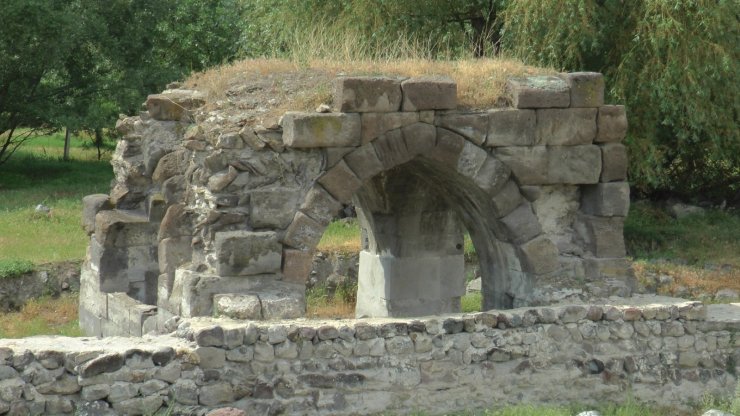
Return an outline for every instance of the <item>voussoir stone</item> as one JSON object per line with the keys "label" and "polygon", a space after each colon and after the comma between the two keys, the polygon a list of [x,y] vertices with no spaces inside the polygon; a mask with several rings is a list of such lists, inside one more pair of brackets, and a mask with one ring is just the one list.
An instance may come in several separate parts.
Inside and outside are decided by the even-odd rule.
{"label": "voussoir stone", "polygon": [[556,76],[533,76],[524,78],[515,78],[508,80],[507,87],[513,107],[518,108],[567,108],[570,104],[570,91],[566,81]]}
{"label": "voussoir stone", "polygon": [[315,184],[308,192],[300,208],[301,211],[316,221],[322,224],[328,224],[342,208],[342,204],[333,197],[319,184]]}
{"label": "voussoir stone", "polygon": [[435,118],[435,126],[446,128],[459,134],[465,137],[477,145],[484,145],[489,128],[489,117],[488,113],[472,113],[450,112],[438,112]]}
{"label": "voussoir stone", "polygon": [[336,200],[343,203],[347,203],[351,200],[352,196],[361,186],[362,182],[357,176],[349,167],[345,161],[340,161],[317,180]]}
{"label": "voussoir stone", "polygon": [[283,117],[283,141],[286,147],[297,148],[336,147],[358,146],[361,142],[361,119],[359,114],[343,113],[310,113],[288,112]]}
{"label": "voussoir stone", "polygon": [[387,112],[400,111],[402,96],[400,84],[402,80],[388,77],[341,77],[335,80],[334,103],[337,110],[341,112]]}
{"label": "voussoir stone", "polygon": [[401,86],[403,93],[403,98],[402,111],[408,111],[439,110],[454,109],[457,105],[457,86],[454,80],[445,76],[428,76],[426,77],[417,77],[408,79],[402,82]]}

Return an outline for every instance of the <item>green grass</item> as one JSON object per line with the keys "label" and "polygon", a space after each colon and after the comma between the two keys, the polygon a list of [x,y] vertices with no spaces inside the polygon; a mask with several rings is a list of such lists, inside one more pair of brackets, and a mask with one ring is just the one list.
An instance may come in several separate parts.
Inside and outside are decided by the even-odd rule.
{"label": "green grass", "polygon": [[0,260],[0,279],[12,278],[34,270],[34,264],[28,260],[8,259],[6,260]]}
{"label": "green grass", "polygon": [[27,302],[20,311],[0,314],[0,338],[20,338],[39,335],[83,336],[83,334],[79,327],[77,316],[78,295],[63,295],[56,298],[44,297]]}
{"label": "green grass", "polygon": [[357,253],[361,249],[360,240],[360,226],[357,219],[347,218],[349,219],[334,220],[327,226],[317,247],[318,251],[331,252]]}
{"label": "green grass", "polygon": [[[71,161],[61,161],[63,142],[61,135],[31,138],[4,164],[0,166],[0,261],[15,259],[26,260],[37,263],[84,258],[88,239],[80,225],[81,198],[87,194],[108,192],[113,173],[108,160],[97,161],[97,150],[84,148],[84,139],[76,138],[72,141]],[[50,214],[35,213],[36,204],[43,204],[51,208]]]}
{"label": "green grass", "polygon": [[477,312],[481,311],[482,303],[482,293],[478,292],[479,293],[473,293],[467,294],[461,297],[461,308],[462,312],[466,313],[473,312]]}

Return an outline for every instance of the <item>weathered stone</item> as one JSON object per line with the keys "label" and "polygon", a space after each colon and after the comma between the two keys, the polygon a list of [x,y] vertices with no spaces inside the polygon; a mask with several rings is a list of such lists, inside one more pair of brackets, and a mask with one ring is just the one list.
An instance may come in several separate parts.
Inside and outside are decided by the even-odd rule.
{"label": "weathered stone", "polygon": [[309,113],[287,112],[283,117],[283,140],[286,147],[297,148],[336,147],[359,146],[361,142],[361,119],[359,114],[315,113]]}
{"label": "weathered stone", "polygon": [[221,276],[244,275],[254,275],[268,273],[276,273],[280,271],[282,258],[282,246],[278,241],[276,232],[267,231],[263,232],[243,231],[230,231],[226,232],[216,232],[215,237],[215,249],[218,261],[217,266],[217,271]]}
{"label": "weathered stone", "polygon": [[585,276],[588,280],[599,281],[608,278],[612,278],[625,279],[631,276],[629,261],[623,258],[584,258],[583,261]]}
{"label": "weathered stone", "polygon": [[224,367],[226,357],[225,354],[225,350],[214,347],[198,347],[193,350],[193,353],[197,356],[199,366],[204,369],[215,369]]}
{"label": "weathered stone", "polygon": [[149,114],[153,119],[166,121],[169,120],[177,121],[190,119],[190,111],[203,105],[205,102],[203,94],[196,91],[184,90],[168,90],[161,94],[148,95],[146,102],[146,107]]}
{"label": "weathered stone", "polygon": [[134,384],[127,382],[114,382],[110,387],[110,391],[107,398],[108,402],[114,403],[129,399],[136,396],[138,393],[138,387]]}
{"label": "weathered stone", "polygon": [[239,173],[233,166],[229,166],[226,170],[216,173],[208,179],[208,189],[212,192],[218,192],[222,190],[232,183],[235,180]]}
{"label": "weathered stone", "polygon": [[82,202],[83,207],[82,210],[82,226],[89,236],[95,231],[95,218],[98,213],[103,210],[110,210],[114,208],[110,201],[109,196],[105,194],[94,194],[83,197]]}
{"label": "weathered stone", "polygon": [[110,385],[106,384],[96,384],[93,385],[82,387],[81,394],[81,398],[86,401],[94,401],[104,399],[109,395],[110,391]]}
{"label": "weathered stone", "polygon": [[417,77],[408,79],[402,82],[401,86],[403,93],[402,111],[414,111],[454,109],[457,105],[457,85],[451,78],[440,76],[428,76],[426,77]]}
{"label": "weathered stone", "polygon": [[433,160],[440,162],[445,165],[456,167],[461,153],[465,144],[467,141],[461,136],[453,132],[443,128],[437,128],[437,141],[436,146],[426,153],[425,156]]}
{"label": "weathered stone", "polygon": [[224,332],[222,326],[214,326],[198,329],[194,334],[195,341],[198,345],[202,347],[211,346],[223,346],[224,342]]}
{"label": "weathered stone", "polygon": [[601,152],[598,146],[590,145],[582,145],[578,146],[548,146],[548,153],[547,169],[548,175],[547,181],[550,183],[567,184],[594,184],[598,182],[601,172]]}
{"label": "weathered stone", "polygon": [[572,145],[591,144],[596,137],[597,129],[596,122],[597,110],[592,108],[580,108],[572,109],[544,109],[536,111],[537,126],[536,129],[536,143],[540,145]]}
{"label": "weathered stone", "polygon": [[166,154],[160,158],[152,174],[152,180],[156,183],[162,183],[167,179],[178,174],[180,174],[186,170],[185,150],[178,150]]}
{"label": "weathered stone", "polygon": [[113,409],[121,414],[153,414],[162,407],[164,400],[161,396],[155,395],[156,396],[141,397],[133,398],[119,402],[113,403]]}
{"label": "weathered stone", "polygon": [[625,257],[625,248],[623,234],[624,217],[600,217],[584,215],[580,215],[575,224],[575,228],[581,238],[583,239],[585,248],[597,257],[604,258]]}
{"label": "weathered stone", "polygon": [[334,103],[335,108],[341,112],[389,112],[400,111],[402,96],[400,84],[401,80],[399,79],[384,77],[340,77],[335,80]]}
{"label": "weathered stone", "polygon": [[282,268],[283,280],[293,283],[305,284],[313,267],[313,252],[290,249],[284,249],[283,254],[283,263]]}
{"label": "weathered stone", "polygon": [[436,130],[434,126],[426,123],[419,122],[408,125],[401,128],[402,137],[406,147],[406,151],[410,158],[412,158],[420,154],[430,151],[436,145]]}
{"label": "weathered stone", "polygon": [[489,110],[489,128],[485,144],[489,147],[514,146],[530,146],[535,144],[536,112],[531,110],[503,109]]}
{"label": "weathered stone", "polygon": [[565,74],[565,78],[570,89],[570,107],[598,107],[603,105],[604,101],[604,79],[602,74],[594,72],[577,72]]}
{"label": "weathered stone", "polygon": [[625,107],[620,105],[609,105],[599,107],[597,121],[598,130],[595,142],[620,142],[625,136],[628,128],[628,124],[625,111]]}
{"label": "weathered stone", "polygon": [[457,172],[470,178],[474,178],[480,170],[489,157],[488,153],[483,149],[468,141],[465,141],[457,163]]}
{"label": "weathered stone", "polygon": [[625,182],[616,182],[612,183],[602,183],[594,185],[582,186],[581,211],[589,215],[604,216],[627,216],[630,202],[630,192],[629,185]]}
{"label": "weathered stone", "polygon": [[303,203],[300,207],[301,211],[319,223],[328,225],[341,209],[342,205],[327,192],[324,188],[316,183],[308,192]]}
{"label": "weathered stone", "polygon": [[108,353],[95,358],[82,364],[77,371],[82,378],[90,378],[99,374],[107,373],[115,371],[121,368],[124,363],[124,359],[121,354],[113,353]]}
{"label": "weathered stone", "polygon": [[510,168],[518,183],[524,185],[538,185],[550,183],[550,179],[548,176],[549,152],[545,146],[534,146],[532,147],[500,147],[495,150],[495,156]]}
{"label": "weathered stone", "polygon": [[262,308],[259,296],[246,294],[219,294],[214,296],[214,311],[217,316],[224,316],[236,319],[243,319],[258,320],[262,319]]}
{"label": "weathered stone", "polygon": [[243,410],[231,407],[222,408],[213,410],[206,414],[206,416],[247,416],[247,413]]}
{"label": "weathered stone", "polygon": [[169,238],[188,236],[188,237],[192,236],[192,221],[191,216],[184,204],[177,204],[169,206],[159,227],[158,238],[159,241]]}
{"label": "weathered stone", "polygon": [[570,106],[570,93],[568,85],[563,79],[553,76],[533,76],[525,78],[516,78],[508,80],[507,85],[507,89],[514,108],[564,108]]}
{"label": "weathered stone", "polygon": [[217,139],[215,143],[215,147],[219,149],[240,149],[244,147],[244,142],[238,132],[226,132],[220,134]]}
{"label": "weathered stone", "polygon": [[619,143],[607,143],[600,146],[602,153],[602,170],[600,180],[601,182],[624,181],[627,177],[628,164],[626,147]]}
{"label": "weathered stone", "polygon": [[516,207],[520,206],[523,199],[520,194],[519,188],[513,180],[508,180],[495,195],[491,198],[492,207],[494,211],[494,215],[498,218],[504,217],[513,211]]}
{"label": "weathered stone", "polygon": [[391,113],[362,113],[362,145],[366,144],[389,131],[394,130],[419,121],[419,113],[415,112],[395,112]]}
{"label": "weathered stone", "polygon": [[558,265],[558,251],[556,246],[550,239],[545,236],[540,236],[525,243],[519,246],[520,258],[525,271],[537,274],[542,274],[551,272],[557,269]]}
{"label": "weathered stone", "polygon": [[317,180],[336,200],[342,203],[347,203],[351,200],[352,196],[361,186],[362,182],[348,166],[343,160],[334,166]]}
{"label": "weathered stone", "polygon": [[297,212],[292,222],[286,231],[283,241],[288,246],[305,251],[311,251],[315,248],[324,232],[325,226],[317,222],[301,212]]}
{"label": "weathered stone", "polygon": [[126,247],[133,246],[143,246],[156,244],[156,238],[153,232],[153,226],[144,215],[137,215],[126,211],[118,210],[105,210],[98,212],[95,218],[95,239],[104,246]]}
{"label": "weathered stone", "polygon": [[344,158],[344,160],[350,168],[361,181],[363,181],[372,177],[384,170],[384,168],[375,151],[375,147],[371,144],[368,143],[347,154]]}
{"label": "weathered stone", "polygon": [[286,288],[282,291],[265,291],[260,294],[263,318],[266,319],[294,319],[304,315],[306,308],[304,295],[305,291],[305,285],[290,285],[285,283]]}
{"label": "weathered stone", "polygon": [[533,212],[531,204],[527,203],[523,203],[504,217],[500,219],[507,231],[507,235],[512,242],[519,244],[529,241],[542,233],[542,229],[538,219]]}
{"label": "weathered stone", "polygon": [[283,188],[277,189],[255,190],[250,192],[250,210],[249,223],[254,228],[271,228],[284,229],[289,225],[293,218],[295,211],[299,204],[301,195],[299,190],[294,190]]}
{"label": "weathered stone", "polygon": [[173,384],[171,389],[176,402],[187,405],[194,405],[198,403],[198,388],[194,381],[186,379],[179,379]]}
{"label": "weathered stone", "polygon": [[435,125],[455,132],[465,137],[474,143],[480,146],[484,145],[489,128],[489,118],[488,113],[469,113],[447,112],[437,112],[434,123]]}
{"label": "weathered stone", "polygon": [[474,181],[481,189],[490,194],[495,194],[505,186],[511,174],[511,170],[505,164],[494,157],[488,156],[478,171],[473,179]]}

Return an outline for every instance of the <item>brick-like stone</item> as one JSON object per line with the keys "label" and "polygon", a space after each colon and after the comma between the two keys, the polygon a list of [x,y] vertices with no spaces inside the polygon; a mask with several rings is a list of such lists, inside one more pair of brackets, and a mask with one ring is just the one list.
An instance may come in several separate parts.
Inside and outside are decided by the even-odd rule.
{"label": "brick-like stone", "polygon": [[293,221],[286,231],[283,242],[289,246],[295,248],[305,251],[310,251],[314,249],[320,240],[325,228],[325,226],[317,222],[301,212],[297,212]]}
{"label": "brick-like stone", "polygon": [[496,148],[494,153],[496,157],[507,165],[511,170],[518,183],[522,185],[536,185],[547,184],[551,181],[548,175],[548,170],[549,154],[545,146],[522,147],[516,147],[513,146]]}
{"label": "brick-like stone", "polygon": [[344,158],[344,160],[349,167],[359,179],[363,181],[372,177],[384,170],[383,164],[378,157],[372,144],[368,143],[347,154]]}
{"label": "brick-like stone", "polygon": [[534,110],[504,109],[497,109],[489,111],[489,128],[486,141],[486,146],[490,147],[513,146],[529,146],[534,145],[536,137],[536,114]]}
{"label": "brick-like stone", "polygon": [[340,77],[335,80],[334,101],[334,107],[341,112],[392,112],[399,111],[401,106],[402,95],[400,86],[401,80],[396,78],[382,77]]}
{"label": "brick-like stone", "polygon": [[519,188],[513,180],[508,180],[502,187],[491,199],[494,215],[498,218],[500,218],[511,213],[514,209],[520,205],[523,200],[519,190]]}
{"label": "brick-like stone", "polygon": [[601,183],[582,187],[581,206],[581,211],[589,215],[604,216],[627,216],[630,202],[630,191],[629,184],[625,182],[614,182],[610,183]]}
{"label": "brick-like stone", "polygon": [[430,76],[426,77],[419,77],[407,79],[400,84],[403,92],[403,98],[402,111],[442,110],[453,109],[457,106],[457,86],[454,80],[448,77],[440,76]]}
{"label": "brick-like stone", "polygon": [[292,249],[285,249],[283,252],[283,267],[282,265],[283,280],[295,283],[305,283],[309,277],[313,264],[313,252],[309,251],[296,250]]}
{"label": "brick-like stone", "polygon": [[283,187],[277,189],[255,190],[249,193],[250,197],[249,201],[250,207],[249,223],[254,228],[263,228],[284,229],[289,225],[300,202],[302,191]]}
{"label": "brick-like stone", "polygon": [[82,212],[82,226],[89,236],[95,231],[95,218],[99,211],[110,210],[114,208],[112,203],[111,203],[108,195],[104,194],[93,194],[83,197],[82,202],[83,207]]}
{"label": "brick-like stone", "polygon": [[357,146],[361,144],[361,120],[359,114],[330,113],[310,113],[288,112],[283,116],[283,141],[286,147],[297,148],[336,147]]}
{"label": "brick-like stone", "polygon": [[335,199],[319,184],[315,184],[309,191],[306,196],[304,201],[300,207],[300,210],[319,223],[328,225],[334,217],[338,214],[343,205]]}
{"label": "brick-like stone", "polygon": [[577,72],[573,73],[569,73],[564,76],[570,89],[570,107],[598,107],[603,105],[604,101],[604,88],[605,86],[603,74],[594,72]]}
{"label": "brick-like stone", "polygon": [[438,112],[435,118],[435,126],[446,128],[459,134],[465,137],[469,140],[478,145],[483,145],[486,140],[489,128],[489,117],[488,113],[470,113],[448,112]]}
{"label": "brick-like stone", "polygon": [[517,244],[523,243],[531,240],[535,237],[542,233],[542,229],[538,219],[534,213],[531,204],[527,202],[520,205],[500,220],[507,230],[507,235],[511,241]]}
{"label": "brick-like stone", "polygon": [[552,184],[594,184],[598,182],[601,172],[601,152],[599,147],[594,145],[581,145],[579,146],[548,146],[547,156],[548,162],[547,161],[548,182]]}
{"label": "brick-like stone", "polygon": [[602,170],[600,178],[601,182],[623,181],[627,179],[628,161],[626,147],[620,143],[607,143],[600,146],[602,154]]}
{"label": "brick-like stone", "polygon": [[334,166],[317,180],[336,200],[342,203],[347,203],[351,200],[352,196],[361,186],[362,182],[343,160]]}
{"label": "brick-like stone", "polygon": [[628,127],[628,123],[624,106],[620,105],[608,105],[599,107],[597,120],[597,130],[596,142],[619,142],[625,137]]}
{"label": "brick-like stone", "polygon": [[246,275],[254,275],[268,273],[276,273],[280,271],[282,256],[282,247],[275,232],[231,231],[215,233],[215,249],[218,261],[217,266],[217,271],[221,276]]}
{"label": "brick-like stone", "polygon": [[362,123],[362,145],[370,142],[388,131],[398,129],[407,125],[415,123],[419,121],[419,113],[415,112],[395,112],[391,113],[363,113],[361,117]]}
{"label": "brick-like stone", "polygon": [[624,242],[623,233],[624,217],[600,217],[585,215],[579,215],[574,227],[582,240],[584,241],[585,247],[588,251],[597,257],[604,258],[624,257],[626,253]]}
{"label": "brick-like stone", "polygon": [[537,126],[536,129],[536,142],[540,145],[572,145],[591,144],[596,137],[597,130],[596,123],[597,110],[593,108],[577,108],[573,109],[544,109],[536,111]]}
{"label": "brick-like stone", "polygon": [[536,274],[543,274],[552,272],[556,270],[558,266],[558,251],[556,246],[550,239],[545,236],[541,236],[521,245],[518,250],[520,255],[520,260],[525,271]]}
{"label": "brick-like stone", "polygon": [[507,83],[507,88],[513,107],[518,108],[564,108],[570,106],[570,92],[566,81],[558,77],[552,76],[534,76],[530,77],[509,79]]}

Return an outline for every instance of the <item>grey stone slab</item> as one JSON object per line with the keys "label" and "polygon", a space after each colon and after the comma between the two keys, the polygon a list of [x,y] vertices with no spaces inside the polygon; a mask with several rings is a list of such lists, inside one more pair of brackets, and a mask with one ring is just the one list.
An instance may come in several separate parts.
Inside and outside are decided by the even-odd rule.
{"label": "grey stone slab", "polygon": [[148,245],[156,244],[156,228],[156,224],[150,223],[145,215],[136,214],[132,212],[119,210],[106,210],[99,211],[95,218],[95,234],[96,240],[105,246],[111,246],[122,247]]}
{"label": "grey stone slab", "polygon": [[258,294],[218,294],[214,296],[214,311],[217,316],[223,316],[235,319],[262,320],[262,310],[260,300]]}
{"label": "grey stone slab", "polygon": [[324,148],[325,160],[325,164],[326,168],[330,168],[334,166],[343,159],[344,156],[357,148],[355,147],[330,147],[325,149]]}
{"label": "grey stone slab", "polygon": [[607,143],[600,146],[602,153],[602,170],[600,180],[602,182],[623,181],[627,179],[628,159],[626,147],[620,143]]}
{"label": "grey stone slab", "polygon": [[599,108],[598,112],[597,125],[598,129],[596,141],[600,143],[607,142],[618,142],[625,138],[628,128],[628,123],[624,106],[620,105],[606,105]]}
{"label": "grey stone slab", "polygon": [[585,249],[596,257],[601,258],[613,258],[624,257],[626,253],[623,234],[624,217],[600,217],[580,214],[573,225],[581,240]]}
{"label": "grey stone slab", "polygon": [[322,175],[317,181],[337,200],[342,203],[347,203],[351,200],[352,196],[361,186],[362,182],[348,166],[343,160]]}
{"label": "grey stone slab", "polygon": [[550,273],[556,270],[558,266],[558,251],[556,246],[550,239],[543,235],[527,242],[518,247],[518,251],[521,263],[524,271],[538,275]]}
{"label": "grey stone slab", "polygon": [[299,211],[295,216],[293,221],[288,228],[282,241],[289,246],[295,248],[308,251],[313,250],[320,240],[326,227]]}
{"label": "grey stone slab", "polygon": [[596,137],[597,130],[596,125],[597,110],[593,108],[576,108],[572,109],[544,109],[536,111],[537,124],[536,131],[536,143],[542,145],[574,145],[591,144]]}
{"label": "grey stone slab", "polygon": [[599,147],[595,145],[581,145],[577,146],[548,146],[547,157],[548,155],[548,182],[552,184],[594,184],[598,182],[601,172],[601,151]]}
{"label": "grey stone slab", "polygon": [[419,122],[402,127],[401,131],[408,155],[412,158],[420,154],[425,153],[432,149],[436,143],[436,128],[430,124]]}
{"label": "grey stone slab", "polygon": [[604,78],[601,73],[593,72],[577,72],[564,75],[570,89],[570,107],[598,107],[603,105],[604,101]]}
{"label": "grey stone slab", "polygon": [[300,207],[300,210],[313,219],[321,224],[328,225],[331,221],[339,212],[342,208],[342,204],[333,197],[319,184],[315,184],[307,193],[303,202]]}
{"label": "grey stone slab", "polygon": [[215,250],[218,262],[217,267],[218,274],[222,276],[244,275],[254,275],[266,273],[275,273],[280,272],[282,256],[282,246],[278,241],[276,232],[266,231],[262,232],[246,231],[228,231],[215,233]]}
{"label": "grey stone slab", "polygon": [[403,98],[402,111],[442,110],[453,109],[457,106],[457,86],[454,80],[448,77],[442,76],[427,76],[411,78],[406,80],[401,83],[401,87],[403,92]]}
{"label": "grey stone slab", "polygon": [[538,185],[550,183],[548,172],[548,152],[545,146],[522,147],[514,146],[510,147],[500,147],[495,149],[494,154],[497,158],[506,164],[511,170],[518,183],[522,185]]}
{"label": "grey stone slab", "polygon": [[456,167],[466,140],[460,135],[444,128],[437,128],[437,141],[435,146],[423,155],[428,158],[441,163],[444,165]]}
{"label": "grey stone slab", "polygon": [[335,80],[334,87],[334,97],[333,95],[334,107],[340,112],[390,112],[399,111],[401,106],[402,94],[400,85],[401,79],[386,77],[340,77]]}
{"label": "grey stone slab", "polygon": [[502,187],[491,199],[494,215],[498,218],[504,217],[513,211],[517,207],[520,205],[523,200],[519,190],[519,188],[513,180],[508,180]]}
{"label": "grey stone slab", "polygon": [[362,144],[366,144],[387,132],[391,130],[398,129],[404,126],[415,123],[419,121],[419,112],[393,112],[391,113],[363,113],[361,117],[362,123]]}
{"label": "grey stone slab", "polygon": [[105,210],[110,210],[114,208],[107,194],[94,194],[83,197],[82,202],[83,207],[82,212],[82,226],[89,236],[95,231],[95,218],[98,212]]}
{"label": "grey stone slab", "polygon": [[292,148],[343,147],[360,145],[361,139],[361,120],[359,114],[332,113],[309,113],[287,112],[283,117],[283,141],[286,146]]}
{"label": "grey stone slab", "polygon": [[628,214],[630,202],[630,191],[629,184],[625,182],[613,182],[593,185],[582,186],[581,207],[581,211],[589,215],[604,216],[620,216],[624,217]]}
{"label": "grey stone slab", "polygon": [[474,181],[481,189],[490,194],[494,194],[500,190],[504,186],[511,175],[511,171],[509,167],[499,160],[492,156],[488,155],[486,159],[478,171],[473,179]]}
{"label": "grey stone slab", "polygon": [[180,174],[186,170],[186,157],[187,153],[183,148],[166,154],[160,158],[152,174],[152,180],[156,183],[162,183],[167,179],[178,174]]}
{"label": "grey stone slab", "polygon": [[501,219],[501,221],[504,225],[510,241],[519,244],[532,240],[535,237],[542,233],[542,229],[538,219],[534,213],[530,203],[526,202],[521,204],[515,209]]}
{"label": "grey stone slab", "polygon": [[486,162],[489,156],[487,151],[467,140],[463,144],[462,150],[458,159],[456,168],[457,172],[470,178],[475,178],[478,173]]}
{"label": "grey stone slab", "polygon": [[288,282],[305,284],[313,268],[313,251],[308,251],[289,249],[285,249],[283,252],[283,265],[282,270],[283,276],[283,280]]}
{"label": "grey stone slab", "polygon": [[352,171],[356,174],[359,179],[363,181],[372,177],[384,170],[383,164],[378,157],[375,151],[375,148],[370,142],[356,149],[345,156],[344,160]]}
{"label": "grey stone slab", "polygon": [[300,199],[303,195],[303,191],[299,189],[293,189],[285,187],[256,190],[249,192],[250,198],[249,202],[250,208],[249,222],[252,228],[261,228],[284,229],[289,225],[300,203]]}
{"label": "grey stone slab", "polygon": [[407,162],[415,156],[409,152],[400,129],[396,129],[387,132],[371,143],[375,148],[376,153],[384,168],[386,170]]}
{"label": "grey stone slab", "polygon": [[455,132],[465,137],[469,140],[478,145],[483,145],[486,140],[489,128],[489,117],[487,113],[440,112],[436,112],[434,124],[439,127],[442,127]]}
{"label": "grey stone slab", "polygon": [[536,114],[534,110],[506,109],[496,109],[489,111],[489,128],[486,141],[486,146],[490,147],[511,146],[529,146],[535,143]]}
{"label": "grey stone slab", "polygon": [[508,79],[507,88],[513,107],[518,108],[567,108],[570,104],[570,92],[566,81],[556,76],[532,76],[532,77]]}

